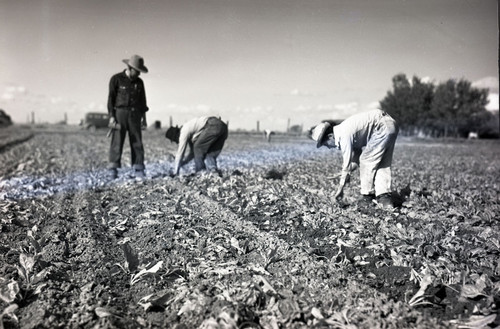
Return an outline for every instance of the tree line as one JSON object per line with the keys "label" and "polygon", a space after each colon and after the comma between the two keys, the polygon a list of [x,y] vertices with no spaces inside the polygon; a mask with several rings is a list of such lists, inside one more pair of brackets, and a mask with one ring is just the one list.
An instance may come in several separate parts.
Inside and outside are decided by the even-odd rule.
{"label": "tree line", "polygon": [[415,76],[409,81],[405,74],[397,74],[392,78],[393,87],[380,103],[381,109],[389,113],[399,123],[401,135],[422,135],[434,137],[465,137],[471,132],[477,133],[481,136],[490,137],[498,134],[498,123],[492,127],[494,120],[494,115],[485,108],[488,103],[488,89],[481,89],[473,87],[469,81],[462,79],[458,80],[450,79],[436,85],[431,82],[425,82]]}

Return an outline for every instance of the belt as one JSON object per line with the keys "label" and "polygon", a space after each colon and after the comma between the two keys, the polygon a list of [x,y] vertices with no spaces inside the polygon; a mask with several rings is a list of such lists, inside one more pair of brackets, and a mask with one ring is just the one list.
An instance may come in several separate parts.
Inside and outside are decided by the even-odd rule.
{"label": "belt", "polygon": [[118,107],[114,109],[119,110],[131,111],[133,112],[138,110],[137,108],[133,107]]}

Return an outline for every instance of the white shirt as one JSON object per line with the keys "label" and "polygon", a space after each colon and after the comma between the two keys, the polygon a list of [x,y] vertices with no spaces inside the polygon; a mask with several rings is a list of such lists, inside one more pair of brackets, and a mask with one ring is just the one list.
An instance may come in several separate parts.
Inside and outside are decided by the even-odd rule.
{"label": "white shirt", "polygon": [[202,130],[205,126],[209,117],[204,115],[203,117],[195,118],[190,120],[184,124],[181,128],[179,138],[179,143],[178,148],[175,159],[175,172],[178,173],[184,159],[184,155],[188,145],[190,149],[189,159],[192,158],[193,147],[193,143],[197,140]]}
{"label": "white shirt", "polygon": [[387,114],[383,111],[378,109],[354,115],[346,119],[338,125],[333,127],[334,136],[337,147],[341,150],[343,159],[342,172],[342,177],[347,176],[350,172],[350,168],[351,162],[358,162],[362,147],[366,146],[374,130],[378,127],[381,118]]}

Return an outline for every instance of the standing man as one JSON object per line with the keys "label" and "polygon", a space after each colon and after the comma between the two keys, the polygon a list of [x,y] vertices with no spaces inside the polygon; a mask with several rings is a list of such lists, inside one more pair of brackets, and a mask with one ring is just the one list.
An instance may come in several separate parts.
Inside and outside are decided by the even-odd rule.
{"label": "standing man", "polygon": [[[218,118],[214,117],[208,117],[205,116],[192,119],[184,124],[181,128],[177,127],[170,127],[166,132],[166,138],[173,142],[178,143],[178,149],[175,158],[175,168],[173,174],[178,175],[181,167],[189,162],[194,158],[196,172],[206,169],[205,159],[209,168],[217,170],[217,158],[223,147],[228,135],[228,129],[226,124]],[[189,148],[188,154],[185,156],[186,148]]]}
{"label": "standing man", "polygon": [[147,108],[144,83],[138,76],[142,73],[147,73],[148,69],[144,65],[144,59],[138,55],[134,55],[129,59],[122,60],[128,66],[123,72],[113,75],[110,80],[109,86],[108,107],[108,111],[110,119],[110,127],[113,128],[111,134],[111,143],[109,155],[111,178],[117,178],[117,168],[121,168],[121,158],[126,135],[128,131],[131,153],[131,161],[132,165],[135,170],[135,176],[139,178],[144,177],[144,152],[141,129],[147,128],[146,116]]}
{"label": "standing man", "polygon": [[375,201],[384,208],[394,208],[391,196],[391,167],[394,147],[398,133],[398,128],[394,119],[383,110],[373,110],[368,112],[353,115],[337,125],[332,127],[329,123],[325,122],[314,127],[310,132],[311,138],[317,142],[317,147],[325,146],[329,148],[337,148],[341,150],[343,161],[340,182],[335,195],[335,200],[340,201],[343,196],[343,189],[349,180],[351,172],[359,165],[361,186],[361,204],[368,205]]}

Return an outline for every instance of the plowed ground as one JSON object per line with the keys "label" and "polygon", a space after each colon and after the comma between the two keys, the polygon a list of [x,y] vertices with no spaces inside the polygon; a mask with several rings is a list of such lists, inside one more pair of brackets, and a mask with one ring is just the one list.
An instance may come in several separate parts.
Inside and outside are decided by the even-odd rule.
{"label": "plowed ground", "polygon": [[219,161],[222,174],[210,173],[191,175],[190,167],[177,178],[168,177],[176,147],[164,139],[162,131],[145,131],[147,178],[137,181],[128,167],[129,147],[124,150],[125,163],[118,180],[110,181],[105,170],[109,143],[103,130],[93,134],[75,129],[23,129],[12,126],[0,136],[8,136],[0,153],[0,205],[1,217],[0,248],[0,324],[7,328],[459,328],[499,326],[498,308],[500,304],[500,207],[499,203],[500,147],[498,141],[429,141],[398,139],[393,164],[394,198],[398,207],[393,211],[357,206],[359,179],[356,173],[347,189],[344,207],[330,201],[340,167],[340,154],[317,148],[304,137],[276,136],[269,144],[259,135],[230,134]]}

